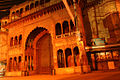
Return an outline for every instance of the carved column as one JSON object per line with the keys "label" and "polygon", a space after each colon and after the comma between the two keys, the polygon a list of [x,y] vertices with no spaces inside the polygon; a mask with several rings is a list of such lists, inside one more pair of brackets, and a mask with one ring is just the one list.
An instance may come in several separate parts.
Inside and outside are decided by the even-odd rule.
{"label": "carved column", "polygon": [[19,62],[19,56],[15,59],[17,59],[17,63],[16,68],[18,69],[16,69],[18,72],[20,67]]}
{"label": "carved column", "polygon": [[10,62],[10,59],[7,59],[7,72],[10,71],[10,64],[9,66]]}
{"label": "carved column", "polygon": [[14,71],[14,58],[12,58],[12,62],[11,71]]}
{"label": "carved column", "polygon": [[66,69],[66,61],[65,50],[63,50],[64,58],[64,63]]}
{"label": "carved column", "polygon": [[71,32],[70,20],[68,21],[69,31],[69,36]]}
{"label": "carved column", "polygon": [[32,62],[31,57],[33,56],[30,56],[30,71],[32,71],[32,65],[31,67],[32,63],[31,65]]}
{"label": "carved column", "polygon": [[75,66],[74,61],[74,57],[73,46],[71,50],[72,54],[72,66]]}

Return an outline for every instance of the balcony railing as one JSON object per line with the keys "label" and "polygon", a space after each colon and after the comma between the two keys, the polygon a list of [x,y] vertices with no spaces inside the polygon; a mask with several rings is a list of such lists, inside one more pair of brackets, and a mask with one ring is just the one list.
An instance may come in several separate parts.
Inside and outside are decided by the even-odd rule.
{"label": "balcony railing", "polygon": [[75,31],[71,32],[59,35],[56,35],[56,40],[58,38],[62,38],[67,37],[74,36],[78,37],[78,35],[80,39],[81,37],[82,39],[81,34],[79,31]]}

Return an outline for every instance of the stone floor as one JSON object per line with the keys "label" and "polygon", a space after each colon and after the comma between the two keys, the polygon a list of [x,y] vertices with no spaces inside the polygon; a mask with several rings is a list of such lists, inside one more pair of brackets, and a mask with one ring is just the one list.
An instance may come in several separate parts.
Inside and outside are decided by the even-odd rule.
{"label": "stone floor", "polygon": [[35,75],[31,76],[17,77],[0,77],[0,80],[120,80],[120,71],[95,71],[90,73],[84,74],[80,74],[76,73],[78,74],[73,74],[59,75]]}

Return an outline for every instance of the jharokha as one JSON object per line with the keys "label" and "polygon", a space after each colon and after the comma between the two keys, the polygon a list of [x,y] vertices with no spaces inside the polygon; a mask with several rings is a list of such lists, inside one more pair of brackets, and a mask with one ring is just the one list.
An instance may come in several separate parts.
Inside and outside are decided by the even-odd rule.
{"label": "jharokha", "polygon": [[[62,74],[83,73],[87,73],[93,70],[103,70],[120,69],[120,18],[119,14],[120,10],[119,5],[120,7],[120,0],[76,0],[75,4],[72,0],[67,0],[70,9],[74,17],[76,14],[76,25],[75,25],[68,12],[62,0],[30,0],[25,2],[18,5],[14,5],[10,10],[9,16],[3,17],[0,21],[1,21],[0,36],[0,69],[3,65],[5,69],[5,76],[24,76],[38,74],[47,74],[52,75]],[[76,6],[76,11],[75,9]]]}

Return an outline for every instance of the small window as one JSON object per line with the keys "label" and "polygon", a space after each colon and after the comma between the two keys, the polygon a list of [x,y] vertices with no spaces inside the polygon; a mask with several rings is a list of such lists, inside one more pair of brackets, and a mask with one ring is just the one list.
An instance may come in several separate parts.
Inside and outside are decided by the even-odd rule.
{"label": "small window", "polygon": [[20,9],[20,14],[24,13],[23,12],[23,8]]}
{"label": "small window", "polygon": [[13,36],[10,41],[10,46],[13,46]]}
{"label": "small window", "polygon": [[68,21],[64,21],[63,24],[63,34],[64,34],[69,32],[69,28]]}
{"label": "small window", "polygon": [[55,25],[56,35],[61,35],[61,25],[62,24],[58,23]]}
{"label": "small window", "polygon": [[22,40],[22,35],[20,35],[19,38],[19,44],[21,44]]}
{"label": "small window", "polygon": [[18,41],[17,35],[15,38],[14,45],[17,45]]}
{"label": "small window", "polygon": [[28,11],[29,9],[29,5],[27,5],[25,9],[25,11]]}
{"label": "small window", "polygon": [[7,24],[7,21],[5,21],[5,24]]}
{"label": "small window", "polygon": [[30,9],[34,8],[34,3],[31,3],[30,8]]}
{"label": "small window", "polygon": [[38,1],[35,2],[35,7],[39,6],[38,5]]}
{"label": "small window", "polygon": [[16,13],[19,13],[19,10],[17,10]]}
{"label": "small window", "polygon": [[12,14],[15,14],[15,12],[12,12]]}

